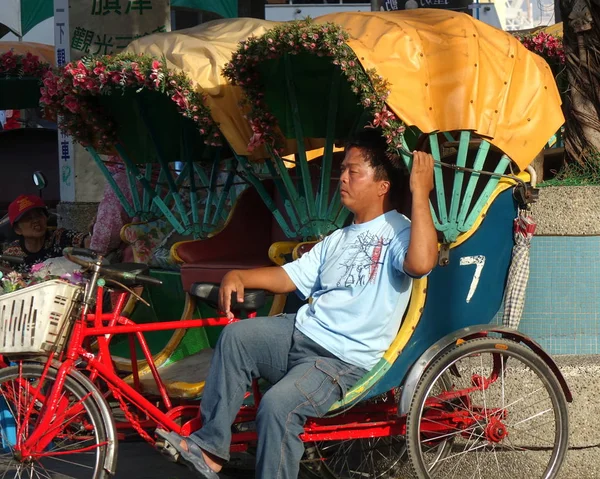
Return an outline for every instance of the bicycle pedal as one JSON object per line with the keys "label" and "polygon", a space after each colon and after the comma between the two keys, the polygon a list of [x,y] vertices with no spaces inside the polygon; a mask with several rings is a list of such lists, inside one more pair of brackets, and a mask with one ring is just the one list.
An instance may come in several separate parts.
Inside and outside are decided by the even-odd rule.
{"label": "bicycle pedal", "polygon": [[155,446],[156,448],[165,458],[171,462],[178,462],[180,457],[180,453],[169,443],[165,441],[156,441]]}

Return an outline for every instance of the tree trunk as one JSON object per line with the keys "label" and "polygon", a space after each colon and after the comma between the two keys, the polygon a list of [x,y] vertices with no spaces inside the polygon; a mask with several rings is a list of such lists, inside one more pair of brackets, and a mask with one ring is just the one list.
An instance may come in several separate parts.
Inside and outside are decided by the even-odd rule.
{"label": "tree trunk", "polygon": [[570,88],[564,108],[566,117],[565,146],[567,161],[574,161],[584,164],[600,153],[600,0],[560,0],[561,15],[564,21],[563,28],[563,38],[566,60],[566,69]]}

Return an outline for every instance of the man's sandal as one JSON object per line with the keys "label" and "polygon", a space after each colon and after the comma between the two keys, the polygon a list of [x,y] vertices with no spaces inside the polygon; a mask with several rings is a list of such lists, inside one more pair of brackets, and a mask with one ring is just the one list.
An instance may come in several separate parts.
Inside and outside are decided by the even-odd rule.
{"label": "man's sandal", "polygon": [[[155,434],[168,443],[170,447],[177,451],[179,455],[179,461],[185,464],[192,470],[200,474],[203,479],[219,479],[218,474],[208,466],[204,459],[202,451],[199,446],[192,441],[174,432],[170,432],[160,429],[156,429]],[[182,447],[181,442],[184,441],[187,446],[187,450]]]}

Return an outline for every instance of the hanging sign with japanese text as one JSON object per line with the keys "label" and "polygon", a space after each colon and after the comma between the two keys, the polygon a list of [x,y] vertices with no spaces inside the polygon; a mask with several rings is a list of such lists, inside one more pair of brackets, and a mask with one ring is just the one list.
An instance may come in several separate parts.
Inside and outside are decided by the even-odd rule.
{"label": "hanging sign with japanese text", "polygon": [[[74,146],[72,140],[64,131],[60,130],[58,137],[58,145],[60,170],[60,197],[62,202],[71,202],[75,201],[74,160]],[[54,18],[56,65],[61,68],[70,61],[69,34],[69,0],[54,0]]]}
{"label": "hanging sign with japanese text", "polygon": [[78,0],[71,1],[70,16],[70,46],[72,59],[77,59],[84,56],[114,54],[120,52],[133,40],[152,33],[170,31],[170,0]]}

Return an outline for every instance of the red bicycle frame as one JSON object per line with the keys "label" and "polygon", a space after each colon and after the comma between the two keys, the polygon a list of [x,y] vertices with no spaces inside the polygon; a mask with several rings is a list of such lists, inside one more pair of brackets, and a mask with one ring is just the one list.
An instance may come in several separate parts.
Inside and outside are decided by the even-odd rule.
{"label": "red bicycle frame", "polygon": [[[145,427],[158,426],[186,436],[201,426],[198,405],[173,406],[171,399],[154,363],[143,333],[157,331],[218,326],[225,326],[240,319],[229,320],[225,317],[159,322],[140,325],[121,315],[128,295],[124,292],[119,294],[113,312],[103,313],[103,288],[98,285],[95,313],[87,313],[83,306],[80,318],[74,322],[66,350],[58,357],[63,361],[58,368],[55,380],[35,428],[26,440],[18,439],[17,447],[23,455],[40,456],[56,434],[56,424],[61,424],[80,413],[83,406],[62,410],[60,406],[65,379],[71,370],[79,367],[76,362],[83,359],[91,381],[102,379],[116,398],[120,397],[146,413],[149,420],[144,422]],[[397,399],[391,390],[384,401],[359,405],[337,416],[308,419],[301,437],[305,441],[317,441],[368,438],[405,434],[406,429],[405,418],[397,416]],[[111,339],[118,334],[128,334],[131,351],[133,386],[119,377],[112,361],[109,347]],[[141,394],[135,350],[135,339],[137,339],[157,385],[163,409]],[[255,405],[242,407],[235,420],[236,424],[254,420],[262,396],[255,380],[252,390]],[[257,438],[254,431],[232,433],[232,451],[243,451]],[[441,415],[434,401],[432,406],[438,415],[434,431],[439,432],[440,422],[446,423],[449,430],[456,430],[457,418],[461,422],[470,422],[467,418],[458,418],[449,413]],[[180,425],[175,421],[188,412],[196,412],[195,417]],[[92,338],[96,339],[97,352],[92,352],[84,346]],[[48,360],[41,381],[55,358],[51,356]],[[146,433],[145,439],[153,441]]]}

